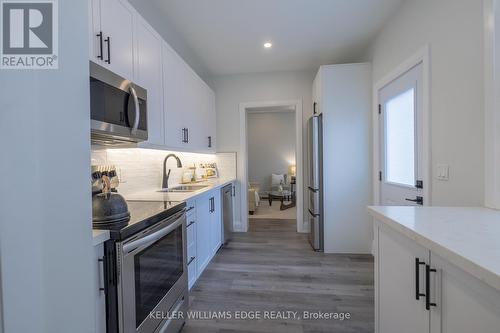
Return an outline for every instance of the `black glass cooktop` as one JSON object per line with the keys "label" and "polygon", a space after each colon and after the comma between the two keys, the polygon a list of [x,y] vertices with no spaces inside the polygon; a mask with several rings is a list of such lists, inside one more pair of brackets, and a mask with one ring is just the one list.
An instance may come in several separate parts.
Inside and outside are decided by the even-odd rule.
{"label": "black glass cooktop", "polygon": [[170,216],[185,208],[186,204],[185,202],[170,201],[127,201],[128,208],[130,213],[130,219],[128,222],[111,226],[99,226],[94,223],[93,229],[110,230],[110,239],[119,240],[126,239],[134,234],[159,222],[164,220]]}

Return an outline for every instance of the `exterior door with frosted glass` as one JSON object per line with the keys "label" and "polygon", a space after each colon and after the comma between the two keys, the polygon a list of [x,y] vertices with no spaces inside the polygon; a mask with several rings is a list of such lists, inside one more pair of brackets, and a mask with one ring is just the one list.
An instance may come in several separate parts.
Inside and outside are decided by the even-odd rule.
{"label": "exterior door with frosted glass", "polygon": [[422,145],[422,64],[419,64],[387,85],[379,91],[380,138],[380,179],[381,184],[380,205],[421,205],[426,203],[423,193],[423,187],[427,185],[422,182],[422,158],[423,154]]}

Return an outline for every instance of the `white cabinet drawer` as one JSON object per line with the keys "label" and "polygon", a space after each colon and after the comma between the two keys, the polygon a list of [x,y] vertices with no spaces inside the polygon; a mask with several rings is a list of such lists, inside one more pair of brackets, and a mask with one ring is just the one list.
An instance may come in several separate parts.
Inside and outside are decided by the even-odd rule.
{"label": "white cabinet drawer", "polygon": [[190,223],[188,218],[187,237],[187,247],[188,247],[196,242],[196,225],[195,221],[191,221]]}
{"label": "white cabinet drawer", "polygon": [[188,266],[188,284],[190,290],[196,281],[198,276],[197,275],[197,268],[196,257],[194,260],[193,258]]}
{"label": "white cabinet drawer", "polygon": [[193,244],[188,245],[187,250],[187,262],[189,263],[191,261],[192,257],[196,257],[196,243],[191,243]]}

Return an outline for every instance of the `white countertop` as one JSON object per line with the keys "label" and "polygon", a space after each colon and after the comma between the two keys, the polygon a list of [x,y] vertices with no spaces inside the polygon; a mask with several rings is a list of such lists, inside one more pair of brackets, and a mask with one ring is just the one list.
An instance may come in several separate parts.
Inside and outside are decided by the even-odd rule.
{"label": "white countertop", "polygon": [[368,208],[370,214],[381,222],[401,233],[472,275],[500,291],[500,211],[485,208],[447,207],[410,207],[376,206]]}
{"label": "white countertop", "polygon": [[[197,183],[192,185],[207,185],[207,187],[197,191],[189,192],[158,192],[160,189],[154,189],[142,191],[135,193],[126,195],[125,198],[128,201],[158,201],[162,202],[167,201],[185,201],[192,199],[209,191],[220,188],[235,181],[235,179],[211,179],[206,181]],[[93,245],[96,246],[108,240],[110,236],[109,231],[103,230],[97,230],[93,229]],[[178,185],[173,185],[169,187],[174,187]]]}
{"label": "white countertop", "polygon": [[101,230],[93,229],[93,246],[96,246],[106,241],[110,238],[110,234],[108,230]]}

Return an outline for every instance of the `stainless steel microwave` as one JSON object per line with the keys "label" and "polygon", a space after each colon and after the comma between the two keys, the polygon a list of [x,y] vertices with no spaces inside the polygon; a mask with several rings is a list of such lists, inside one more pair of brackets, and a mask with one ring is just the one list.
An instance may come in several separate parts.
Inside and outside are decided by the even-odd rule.
{"label": "stainless steel microwave", "polygon": [[147,113],[147,90],[97,64],[90,62],[90,100],[91,122],[91,139],[92,143],[109,145],[123,143],[135,143],[147,140],[148,136]]}

